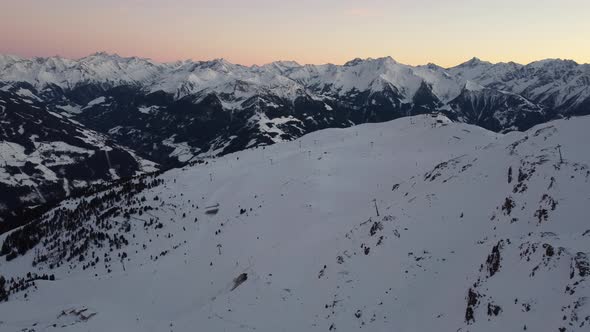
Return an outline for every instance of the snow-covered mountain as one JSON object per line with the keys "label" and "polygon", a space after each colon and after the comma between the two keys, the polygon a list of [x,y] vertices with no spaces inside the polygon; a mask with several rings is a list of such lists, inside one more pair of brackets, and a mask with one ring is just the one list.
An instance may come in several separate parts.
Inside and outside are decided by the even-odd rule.
{"label": "snow-covered mountain", "polygon": [[575,97],[578,102],[588,97],[588,78],[590,74],[590,64],[580,65],[571,60],[549,59],[522,65],[511,62],[494,64],[474,58],[458,66],[446,69],[433,64],[415,67],[399,63],[390,57],[374,59],[355,59],[343,65],[300,65],[295,62],[278,61],[267,65],[247,67],[230,63],[222,58],[209,61],[183,61],[171,63],[157,63],[150,60],[136,57],[127,58],[101,52],[76,60],[72,60],[60,57],[36,58],[29,59],[0,54],[0,79],[4,82],[28,82],[40,90],[53,86],[66,90],[93,83],[103,86],[138,85],[150,92],[162,91],[173,94],[177,98],[206,91],[230,94],[237,98],[246,99],[264,90],[280,97],[294,98],[307,91],[330,95],[338,93],[342,96],[352,91],[380,90],[385,82],[392,85],[410,102],[423,81],[431,86],[435,95],[446,103],[460,94],[461,88],[469,80],[490,88],[500,88],[540,102],[551,102],[553,107],[574,106],[566,103]]}
{"label": "snow-covered mountain", "polygon": [[[523,130],[555,118],[587,114],[590,109],[590,66],[563,60],[546,60],[524,65],[509,63],[492,64],[475,58],[454,68],[443,68],[434,64],[415,67],[399,63],[390,57],[374,59],[355,59],[342,65],[301,65],[294,62],[279,61],[262,66],[241,66],[223,60],[159,63],[136,57],[127,58],[102,52],[76,60],[54,57],[28,59],[0,54],[0,90],[10,104],[31,105],[49,112],[44,114],[51,118],[62,117],[60,121],[44,121],[45,130],[60,132],[62,122],[75,125],[103,138],[129,152],[166,168],[179,166],[199,159],[218,156],[254,147],[292,140],[314,131],[329,128],[342,128],[369,122],[382,122],[410,115],[441,112],[453,120],[473,124],[498,132]],[[16,195],[8,194],[0,198],[0,204],[12,207],[17,197],[38,197],[32,187]],[[130,157],[118,167],[129,170],[124,175],[132,174],[137,169],[135,159]],[[12,132],[19,124],[11,120],[0,123],[0,130]],[[98,171],[88,178],[78,178],[80,186],[105,175]],[[27,130],[22,135],[23,140],[34,142],[33,131]],[[65,177],[58,173],[59,182],[48,182],[52,187],[61,188]],[[5,144],[20,145],[12,138],[1,138]],[[56,141],[47,144],[59,145],[63,140],[56,136]],[[6,107],[9,117],[20,118]],[[5,163],[0,170],[12,174]]]}
{"label": "snow-covered mountain", "polygon": [[522,65],[514,63],[504,63],[492,64],[475,58],[465,63],[449,69],[450,73],[462,80],[470,80],[486,87],[518,94],[531,101],[543,106],[553,115],[557,114],[572,115],[582,115],[589,114],[590,92],[590,64],[581,65],[571,60],[551,59],[533,62],[527,65]]}
{"label": "snow-covered mountain", "polygon": [[37,89],[42,90],[48,87],[56,86],[64,90],[71,89],[84,84],[94,83],[105,86],[114,86],[126,84],[143,84],[153,81],[162,71],[163,67],[148,60],[134,57],[130,58],[124,58],[117,55],[111,55],[103,52],[99,52],[77,60],[68,59],[56,56],[45,58],[37,57],[28,59],[7,55],[0,55],[1,81],[14,82],[26,82],[34,85]]}
{"label": "snow-covered mountain", "polygon": [[[444,116],[420,115],[384,123],[318,131],[291,142],[250,149],[159,174],[144,175],[80,197],[68,199],[22,228],[1,235],[0,301],[0,330],[50,331],[242,331],[586,331],[590,323],[590,240],[590,228],[586,219],[590,185],[590,153],[583,143],[589,140],[590,117],[549,122],[520,133],[498,134],[473,125],[454,123]],[[468,85],[468,91],[477,92],[477,86]]]}
{"label": "snow-covered mountain", "polygon": [[[11,56],[0,56],[0,83],[6,90],[19,81],[33,85],[33,92],[53,110],[70,116],[93,129],[112,136],[116,141],[138,151],[141,155],[161,163],[190,159],[195,156],[228,153],[252,146],[293,139],[311,131],[331,127],[345,127],[355,124],[386,121],[407,115],[441,111],[453,119],[479,125],[494,131],[526,130],[536,124],[564,116],[588,114],[590,99],[590,65],[579,65],[572,61],[546,60],[524,65],[509,63],[492,64],[475,58],[461,65],[446,69],[433,64],[413,67],[399,63],[389,57],[374,59],[355,59],[343,65],[300,65],[294,62],[281,61],[262,66],[240,66],[221,59],[209,61],[184,61],[172,63],[159,63],[135,57],[127,58],[102,52],[76,60],[57,57],[27,59]],[[485,86],[485,93],[473,93],[469,86]]]}
{"label": "snow-covered mountain", "polygon": [[47,204],[57,201],[79,190],[87,189],[89,186],[156,170],[156,164],[138,157],[133,151],[118,145],[104,135],[90,130],[73,120],[47,109],[42,100],[31,91],[33,88],[22,82],[0,92],[0,233],[19,225],[23,218],[20,208],[34,205]]}
{"label": "snow-covered mountain", "polygon": [[474,124],[495,131],[506,131],[517,130],[528,127],[531,123],[543,123],[547,117],[544,108],[531,102],[520,95],[509,92],[484,87],[471,81],[467,81],[459,96],[449,102],[444,112],[445,113],[462,122]]}

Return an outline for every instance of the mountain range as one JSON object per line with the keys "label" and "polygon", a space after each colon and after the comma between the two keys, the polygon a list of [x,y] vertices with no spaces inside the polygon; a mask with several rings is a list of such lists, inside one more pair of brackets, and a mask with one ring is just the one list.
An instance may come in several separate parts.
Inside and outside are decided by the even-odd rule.
{"label": "mountain range", "polygon": [[399,63],[390,57],[374,59],[355,59],[342,65],[301,65],[295,62],[281,61],[261,66],[242,66],[222,60],[161,63],[137,57],[122,57],[101,52],[77,60],[55,57],[29,59],[0,54],[0,135],[2,160],[0,185],[4,194],[0,199],[1,220],[7,221],[23,218],[18,209],[58,200],[79,189],[159,169],[166,169],[246,149],[292,140],[314,131],[327,128],[342,128],[369,122],[382,122],[410,115],[438,112],[455,121],[476,125],[495,132],[522,131],[549,120],[590,113],[590,65],[559,59],[537,61],[526,65],[511,63],[491,63],[474,58],[456,67],[443,68],[434,64],[411,66]]}

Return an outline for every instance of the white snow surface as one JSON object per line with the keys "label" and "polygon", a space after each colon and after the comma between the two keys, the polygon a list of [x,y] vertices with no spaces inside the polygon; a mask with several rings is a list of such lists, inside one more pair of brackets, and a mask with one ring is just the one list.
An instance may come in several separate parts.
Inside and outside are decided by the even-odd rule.
{"label": "white snow surface", "polygon": [[161,142],[166,146],[174,148],[174,150],[168,155],[171,157],[175,157],[181,162],[186,162],[193,158],[198,151],[190,146],[187,142],[175,142],[175,135]]}
{"label": "white snow surface", "polygon": [[[130,218],[129,246],[110,254],[128,253],[127,259],[111,261],[109,274],[101,263],[84,271],[71,262],[51,271],[43,264],[31,268],[32,252],[0,265],[0,274],[9,277],[32,271],[56,274],[56,281],[37,281],[37,290],[16,294],[0,306],[0,330],[87,331],[324,331],[509,331],[556,331],[563,326],[569,331],[588,331],[590,289],[585,277],[579,277],[575,257],[590,254],[587,214],[590,193],[589,176],[590,152],[583,143],[590,139],[590,117],[549,122],[522,133],[496,134],[474,126],[452,123],[447,118],[427,115],[343,129],[329,129],[312,133],[298,140],[232,154],[198,165],[169,171],[159,176],[165,183],[140,194],[154,210]],[[465,323],[468,292],[472,287],[480,296],[474,310],[475,322]],[[485,262],[498,244],[501,258],[498,270],[492,276]],[[151,217],[164,225],[157,233],[147,232],[142,224]],[[248,280],[232,291],[233,279],[246,272]],[[82,199],[64,201],[59,208],[74,209]],[[83,321],[72,310],[84,310],[95,315]],[[501,306],[500,314],[488,316],[488,304]],[[548,218],[540,222],[535,211],[547,207]],[[515,203],[511,212],[501,208],[508,197]],[[218,214],[205,214],[205,207],[218,205]],[[91,228],[95,218],[91,215],[84,225]],[[556,146],[560,145],[565,161],[561,162]],[[98,258],[109,249],[95,248]],[[553,256],[546,255],[548,245],[555,249]],[[558,203],[553,210],[546,205],[553,200]],[[123,215],[112,219],[123,224]],[[573,296],[564,290],[575,288]]]}
{"label": "white snow surface", "polygon": [[52,84],[67,89],[88,83],[115,86],[125,84],[136,85],[149,92],[162,90],[180,98],[190,95],[203,97],[210,93],[217,93],[226,108],[233,109],[239,108],[240,104],[253,96],[270,94],[289,100],[305,95],[315,98],[336,98],[364,91],[379,91],[387,86],[395,88],[406,102],[410,102],[422,83],[426,83],[442,102],[448,102],[459,95],[468,80],[485,87],[491,87],[519,94],[536,102],[553,101],[557,107],[564,104],[576,105],[590,97],[590,66],[577,64],[569,60],[550,59],[523,65],[511,62],[494,64],[475,58],[453,68],[443,68],[434,64],[411,66],[399,63],[390,57],[361,59],[355,59],[343,65],[300,65],[295,62],[279,61],[262,66],[253,65],[249,67],[230,63],[222,58],[209,61],[182,61],[171,63],[157,63],[147,59],[132,57],[127,58],[101,52],[76,60],[57,57],[28,59],[0,54],[0,81],[7,83],[14,82],[28,82],[40,90]]}

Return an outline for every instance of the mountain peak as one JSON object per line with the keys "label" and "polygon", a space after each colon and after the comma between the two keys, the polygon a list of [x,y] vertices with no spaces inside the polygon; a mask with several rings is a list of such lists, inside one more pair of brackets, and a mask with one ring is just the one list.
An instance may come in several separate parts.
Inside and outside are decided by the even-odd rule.
{"label": "mountain peak", "polygon": [[477,57],[474,57],[469,60],[459,65],[459,67],[474,67],[480,65],[489,65],[492,63],[485,61],[484,61]]}
{"label": "mountain peak", "polygon": [[387,57],[372,58],[368,58],[364,59],[360,58],[356,58],[345,63],[344,65],[345,67],[356,66],[365,63],[369,63],[390,64],[396,64],[397,62],[390,56],[385,56]]}
{"label": "mountain peak", "polygon": [[99,51],[87,56],[89,57],[108,58],[122,58],[116,53],[109,53],[105,51]]}
{"label": "mountain peak", "polygon": [[348,61],[343,65],[347,67],[351,66],[355,66],[360,64],[366,61],[360,58],[355,58],[355,59]]}
{"label": "mountain peak", "polygon": [[111,54],[104,51],[99,51],[84,57],[83,57],[78,60],[85,61],[102,61],[115,60],[119,60],[123,59],[122,57],[115,53]]}
{"label": "mountain peak", "polygon": [[110,56],[108,55],[110,54],[105,51],[98,51],[94,53],[89,56]]}
{"label": "mountain peak", "polygon": [[272,64],[277,65],[283,67],[299,67],[301,66],[298,62],[290,60],[278,60],[280,61],[275,61],[270,64]]}
{"label": "mountain peak", "polygon": [[5,64],[9,62],[15,62],[23,60],[22,58],[14,55],[6,54],[0,54],[0,64]]}
{"label": "mountain peak", "polygon": [[568,67],[574,67],[579,65],[576,61],[568,59],[553,58],[551,59],[546,59],[532,62],[526,66],[535,67],[549,67],[553,66]]}
{"label": "mountain peak", "polygon": [[217,58],[212,60],[204,61],[200,63],[202,67],[217,70],[229,70],[227,69],[234,66],[236,66],[223,58]]}
{"label": "mountain peak", "polygon": [[425,65],[419,66],[417,67],[423,67],[427,68],[431,70],[444,70],[446,69],[434,63],[430,62]]}
{"label": "mountain peak", "polygon": [[373,60],[376,61],[386,63],[398,63],[390,56],[386,56],[384,57],[380,57]]}

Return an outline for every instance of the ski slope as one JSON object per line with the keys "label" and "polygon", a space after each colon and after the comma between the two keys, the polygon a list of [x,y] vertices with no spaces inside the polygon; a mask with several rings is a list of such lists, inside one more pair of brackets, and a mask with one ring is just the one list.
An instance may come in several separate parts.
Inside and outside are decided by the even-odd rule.
{"label": "ski slope", "polygon": [[[7,302],[0,303],[0,331],[513,331],[586,331],[590,323],[589,286],[590,225],[586,213],[590,197],[590,153],[583,143],[589,141],[590,116],[551,122],[522,133],[498,134],[471,125],[452,123],[443,116],[421,115],[388,122],[314,132],[295,141],[243,151],[155,176],[154,186],[98,209],[88,207],[77,222],[44,233],[43,240],[27,253],[0,263],[0,274],[9,279],[31,272],[55,274],[55,280],[39,280],[25,291],[11,293]],[[39,225],[55,222],[62,211],[71,211],[108,194],[108,190],[91,196],[69,199],[37,221]],[[98,240],[81,247],[82,239],[75,236],[81,229],[103,231],[113,237],[123,235],[126,240],[114,244]],[[110,189],[115,193],[126,193],[121,184]],[[10,234],[0,236],[2,243]],[[100,258],[92,267],[87,264]]]}

